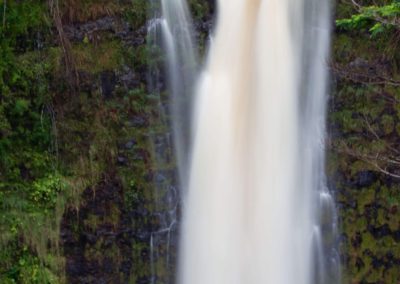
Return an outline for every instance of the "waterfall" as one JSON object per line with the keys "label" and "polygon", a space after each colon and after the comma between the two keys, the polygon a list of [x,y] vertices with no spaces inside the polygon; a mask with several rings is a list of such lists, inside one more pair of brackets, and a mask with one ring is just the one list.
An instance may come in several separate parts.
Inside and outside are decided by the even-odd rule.
{"label": "waterfall", "polygon": [[340,261],[337,246],[338,242],[337,217],[334,199],[328,188],[325,173],[325,146],[326,130],[325,126],[327,98],[327,64],[330,42],[330,21],[329,12],[331,7],[328,0],[323,3],[318,0],[309,0],[304,2],[304,22],[301,59],[301,73],[300,114],[298,126],[301,130],[299,155],[302,166],[299,171],[303,188],[313,189],[310,207],[311,212],[314,217],[313,246],[313,279],[315,283],[340,283]]}
{"label": "waterfall", "polygon": [[153,43],[158,45],[161,53],[165,58],[166,62],[162,68],[164,72],[158,76],[153,76],[154,85],[158,84],[162,81],[162,77],[166,76],[165,84],[170,96],[170,108],[168,114],[172,125],[175,155],[177,162],[180,186],[185,187],[188,174],[191,139],[190,131],[191,121],[192,96],[196,73],[197,63],[197,58],[195,48],[193,42],[193,32],[191,20],[185,0],[151,0],[152,19],[149,26]]}
{"label": "waterfall", "polygon": [[[193,35],[192,26],[186,2],[182,0],[151,0],[149,4],[150,18],[147,27],[147,42],[149,55],[148,74],[148,92],[157,99],[158,107],[155,125],[149,135],[153,148],[153,156],[155,163],[153,170],[154,174],[154,186],[152,210],[153,226],[150,231],[149,246],[150,278],[148,283],[173,283],[175,276],[176,255],[179,224],[179,216],[181,189],[186,186],[188,174],[188,165],[191,142],[190,136],[192,96],[197,64],[195,49],[192,40]],[[172,161],[165,152],[174,149],[176,161]],[[175,163],[178,171],[172,177],[170,173]],[[168,92],[168,100],[164,97]],[[172,128],[172,134],[168,132]]]}
{"label": "waterfall", "polygon": [[339,283],[338,259],[335,252],[336,226],[336,214],[332,196],[327,188],[324,172],[325,117],[327,70],[326,66],[329,50],[329,0],[220,0],[217,27],[206,65],[199,79],[194,112],[194,131],[192,159],[188,184],[189,188],[184,210],[180,258],[179,280],[181,284],[282,284]]}

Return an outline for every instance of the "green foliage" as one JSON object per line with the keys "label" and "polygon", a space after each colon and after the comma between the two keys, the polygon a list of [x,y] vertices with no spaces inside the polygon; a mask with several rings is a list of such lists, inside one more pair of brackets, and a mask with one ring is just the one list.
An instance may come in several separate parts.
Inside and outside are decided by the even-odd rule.
{"label": "green foliage", "polygon": [[122,51],[123,49],[119,41],[106,41],[108,42],[101,43],[97,45],[89,45],[84,42],[81,44],[77,44],[73,46],[72,50],[72,54],[74,58],[78,70],[82,70],[88,72],[94,73],[98,73],[105,70],[112,70],[116,68],[121,65],[122,59]]}
{"label": "green foliage", "polygon": [[21,44],[17,41],[22,41],[25,46],[31,46],[35,43],[30,32],[34,29],[38,29],[44,26],[46,22],[43,10],[43,1],[28,0],[22,1],[10,0],[6,1],[2,0],[0,4],[1,17],[0,32],[0,91],[4,92],[7,86],[6,82],[16,83],[20,77],[19,70],[13,68],[15,57],[14,51],[18,50]]}
{"label": "green foliage", "polygon": [[0,86],[0,252],[0,283],[55,283],[57,279],[53,266],[46,262],[48,252],[56,237],[59,218],[55,212],[60,203],[60,195],[65,188],[62,175],[58,171],[52,144],[53,139],[52,130],[54,123],[52,116],[51,97],[49,93],[49,80],[51,76],[52,68],[45,53],[34,49],[37,44],[36,34],[45,33],[48,26],[46,18],[47,12],[46,1],[28,0],[23,1],[11,0],[4,1],[0,2]]}
{"label": "green foliage", "polygon": [[[21,250],[17,250],[16,248],[11,246],[15,250],[11,253],[15,260],[15,265],[9,268],[4,274],[0,274],[0,283],[9,284],[17,283],[36,284],[46,284],[57,283],[57,277],[47,268],[43,269],[42,265],[40,261],[37,257],[32,256],[32,254],[27,246],[24,246]],[[10,250],[4,250],[0,252],[0,258],[1,260],[5,259],[9,257]],[[5,264],[4,263],[0,261],[1,264]]]}
{"label": "green foliage", "polygon": [[130,9],[126,9],[124,13],[124,16],[127,21],[131,23],[134,28],[137,29],[145,25],[146,23],[147,18],[147,14],[149,7],[149,1],[145,0],[132,0],[132,6]]}
{"label": "green foliage", "polygon": [[195,20],[199,20],[204,19],[209,15],[210,11],[209,5],[207,1],[191,0],[188,1],[189,8],[193,17]]}
{"label": "green foliage", "polygon": [[33,187],[31,193],[31,199],[35,202],[42,204],[46,204],[46,206],[52,207],[56,205],[58,195],[67,188],[67,183],[63,182],[62,177],[58,174],[51,174],[41,179],[37,180],[33,182]]}
{"label": "green foliage", "polygon": [[386,5],[380,6],[373,5],[364,7],[360,6],[358,13],[353,15],[349,18],[341,19],[336,20],[336,25],[340,28],[344,30],[352,30],[361,29],[368,30],[371,36],[376,36],[384,32],[389,31],[396,29],[399,29],[400,25],[398,18],[400,15],[400,2],[396,0],[391,3]]}

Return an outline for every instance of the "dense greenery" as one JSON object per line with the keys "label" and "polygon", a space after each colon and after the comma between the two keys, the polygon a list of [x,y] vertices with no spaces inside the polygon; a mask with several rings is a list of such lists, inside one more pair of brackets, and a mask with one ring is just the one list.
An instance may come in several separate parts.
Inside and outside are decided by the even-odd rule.
{"label": "dense greenery", "polygon": [[59,172],[54,148],[52,112],[48,81],[53,68],[46,59],[45,52],[34,52],[40,43],[38,37],[46,33],[49,27],[44,1],[11,1],[1,1],[2,21],[0,28],[0,174],[0,228],[1,234],[0,283],[46,283],[56,278],[50,270],[55,266],[54,259],[48,259],[49,243],[58,238],[51,233],[58,224],[54,217],[54,211],[59,199],[60,194],[66,187]]}

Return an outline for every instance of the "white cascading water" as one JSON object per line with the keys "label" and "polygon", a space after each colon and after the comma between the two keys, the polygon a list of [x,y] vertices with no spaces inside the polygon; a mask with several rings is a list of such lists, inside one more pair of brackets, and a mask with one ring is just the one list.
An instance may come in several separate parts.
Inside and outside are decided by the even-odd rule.
{"label": "white cascading water", "polygon": [[329,12],[331,7],[327,0],[323,3],[317,0],[306,0],[304,4],[304,26],[302,50],[300,109],[300,114],[298,126],[301,130],[300,149],[300,159],[302,166],[299,172],[303,188],[313,188],[313,194],[310,205],[311,211],[315,219],[313,239],[313,272],[314,282],[322,284],[329,283],[340,283],[341,279],[340,264],[340,258],[338,252],[337,214],[334,199],[328,188],[325,173],[325,149],[326,127],[325,128],[327,98],[326,94],[327,86],[327,61],[330,42],[330,21]]}
{"label": "white cascading water", "polygon": [[286,284],[339,283],[338,261],[334,251],[334,241],[324,241],[326,236],[330,240],[335,240],[336,217],[333,200],[326,186],[324,171],[324,154],[327,62],[329,47],[329,0],[219,0],[218,24],[206,67],[199,81],[196,101],[192,160],[189,181],[189,190],[184,209],[180,259],[179,280],[180,284]]}
{"label": "white cascading water", "polygon": [[[150,253],[149,257],[151,276],[148,283],[173,283],[175,276],[179,217],[180,189],[186,185],[188,174],[188,162],[189,156],[192,97],[197,65],[195,48],[192,42],[192,25],[187,6],[185,0],[150,0],[149,5],[150,19],[147,26],[147,37],[148,51],[150,55],[148,67],[148,90],[158,103],[158,112],[155,116],[158,121],[149,136],[152,143],[155,165],[153,169],[154,175],[153,209],[151,213],[156,225],[148,232],[150,236],[149,241]],[[170,155],[166,154],[172,147],[175,151],[177,170],[177,180],[169,174],[164,174],[171,171],[171,163]],[[164,92],[169,94],[168,100],[163,99]],[[164,126],[172,126],[166,130]],[[167,130],[172,129],[172,134]]]}
{"label": "white cascading water", "polygon": [[193,87],[195,80],[197,65],[197,57],[192,38],[193,32],[191,20],[187,5],[184,0],[151,0],[152,9],[156,12],[151,22],[150,27],[154,36],[158,37],[156,40],[166,59],[164,69],[167,80],[164,80],[171,97],[169,114],[171,117],[175,154],[177,161],[179,180],[182,187],[186,186],[188,174],[189,162],[189,155],[191,144],[191,137],[190,133],[192,100]]}

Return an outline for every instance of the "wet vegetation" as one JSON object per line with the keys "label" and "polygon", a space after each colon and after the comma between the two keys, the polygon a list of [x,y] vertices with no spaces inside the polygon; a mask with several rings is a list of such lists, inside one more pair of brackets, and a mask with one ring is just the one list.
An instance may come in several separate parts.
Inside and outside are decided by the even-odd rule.
{"label": "wet vegetation", "polygon": [[399,163],[400,121],[399,110],[400,104],[399,44],[400,36],[398,17],[400,10],[399,1],[339,1],[337,5],[336,20],[336,30],[333,43],[333,56],[331,64],[333,73],[333,93],[331,97],[329,122],[330,132],[330,148],[327,167],[331,182],[331,186],[335,191],[339,208],[342,237],[341,244],[344,283],[398,283],[400,279],[400,254],[399,250],[400,232],[399,208],[400,204],[400,172]]}

